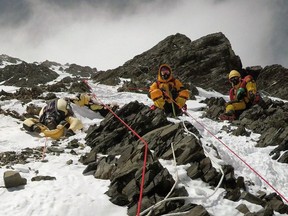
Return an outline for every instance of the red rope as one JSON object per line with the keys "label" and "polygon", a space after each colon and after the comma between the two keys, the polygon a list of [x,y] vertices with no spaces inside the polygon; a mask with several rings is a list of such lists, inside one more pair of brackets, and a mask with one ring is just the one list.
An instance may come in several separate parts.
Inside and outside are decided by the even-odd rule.
{"label": "red rope", "polygon": [[[182,111],[193,119],[201,126],[212,136],[217,140],[223,145],[232,153],[240,160],[251,170],[267,184],[271,188],[281,197],[288,203],[288,202],[287,198],[283,195],[275,188],[262,176],[251,166],[243,159],[238,155],[221,140],[204,126],[204,125],[197,120],[185,110],[182,109]],[[165,95],[171,99],[177,106],[181,108],[181,106],[167,94],[165,92]]]}
{"label": "red rope", "polygon": [[47,136],[45,139],[45,142],[42,153],[42,162],[44,160],[47,146]]}
{"label": "red rope", "polygon": [[[204,125],[197,120],[185,110],[183,110],[181,106],[171,97],[166,93],[164,91],[164,94],[172,100],[172,102],[176,104],[182,111],[193,119],[201,126],[213,137],[217,140],[223,145],[233,154],[240,160],[251,170],[259,177],[272,189],[284,200],[285,200],[287,204],[288,202],[287,198],[283,195],[272,185],[261,175],[251,166],[243,159],[238,155],[221,140],[204,126]],[[130,129],[133,133],[135,132],[135,135],[144,143],[146,148],[145,147],[144,162],[145,166],[143,166],[142,177],[142,179],[140,191],[139,201],[137,213],[137,216],[139,216],[141,208],[142,197],[144,181],[145,169],[146,165],[146,161],[148,146],[147,142],[141,137],[134,131],[125,123],[124,125]],[[118,116],[109,108],[108,108],[110,112],[112,112],[115,117]],[[122,120],[118,119],[122,122]]]}
{"label": "red rope", "polygon": [[145,178],[145,174],[147,159],[148,147],[148,143],[134,130],[124,121],[108,106],[102,102],[99,98],[97,98],[95,93],[93,93],[93,91],[87,80],[83,81],[86,83],[91,90],[92,92],[92,96],[97,100],[107,109],[123,124],[142,142],[143,142],[145,146],[143,163],[142,172],[142,177],[141,181],[139,198],[137,210],[137,216],[139,216],[141,211],[141,207],[142,201],[144,184]]}

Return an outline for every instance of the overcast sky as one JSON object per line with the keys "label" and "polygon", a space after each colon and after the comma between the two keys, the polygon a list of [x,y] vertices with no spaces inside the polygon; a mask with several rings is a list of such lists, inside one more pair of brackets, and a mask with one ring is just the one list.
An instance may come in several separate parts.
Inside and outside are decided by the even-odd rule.
{"label": "overcast sky", "polygon": [[287,23],[288,17],[288,0],[282,0],[140,0],[17,0],[0,0],[0,54],[5,54],[16,57],[28,62],[49,60],[61,63],[73,63],[95,67],[99,70],[111,69],[122,65],[133,57],[146,51],[168,36],[177,33],[181,33],[194,40],[211,33],[223,32],[229,40],[235,53],[240,56],[244,67],[256,65],[264,66],[274,64],[280,64],[288,68],[288,27]]}

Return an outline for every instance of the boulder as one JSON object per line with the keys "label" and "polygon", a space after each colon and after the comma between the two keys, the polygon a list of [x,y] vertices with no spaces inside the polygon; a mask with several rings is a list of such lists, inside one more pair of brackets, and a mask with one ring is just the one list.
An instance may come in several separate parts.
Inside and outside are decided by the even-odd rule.
{"label": "boulder", "polygon": [[18,173],[20,172],[12,171],[5,171],[4,174],[3,179],[4,177],[4,183],[6,188],[10,188],[15,187],[22,186],[27,184],[27,179],[20,177],[22,176]]}

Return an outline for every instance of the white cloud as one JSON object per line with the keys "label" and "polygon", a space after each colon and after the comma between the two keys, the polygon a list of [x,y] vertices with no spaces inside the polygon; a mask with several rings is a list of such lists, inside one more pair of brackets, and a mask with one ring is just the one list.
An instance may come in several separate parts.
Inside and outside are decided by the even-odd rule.
{"label": "white cloud", "polygon": [[[33,10],[33,14],[25,24],[13,29],[9,28],[1,29],[0,42],[0,52],[20,58],[27,61],[43,61],[47,59],[61,63],[75,63],[89,66],[104,70],[118,67],[135,56],[149,49],[168,36],[179,32],[194,40],[211,33],[218,32],[223,32],[230,41],[235,52],[241,58],[243,66],[260,65],[264,66],[275,63],[279,63],[285,66],[285,62],[274,62],[272,36],[274,36],[273,29],[277,23],[274,18],[276,5],[267,0],[243,1],[202,1],[198,0],[194,1],[183,0],[173,3],[169,1],[166,5],[164,0],[153,1],[149,4],[139,4],[137,8],[134,4],[129,8],[122,9],[118,11],[114,8],[110,10],[108,6],[97,8],[87,4],[81,4],[77,7],[62,8],[58,6],[36,1],[30,0]],[[281,31],[278,36],[281,40]]]}

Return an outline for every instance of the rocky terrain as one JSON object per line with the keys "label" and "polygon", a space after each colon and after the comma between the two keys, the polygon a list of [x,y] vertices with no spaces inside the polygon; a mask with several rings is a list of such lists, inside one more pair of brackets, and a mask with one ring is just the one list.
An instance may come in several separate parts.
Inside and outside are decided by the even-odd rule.
{"label": "rocky terrain", "polygon": [[[223,128],[223,130],[232,131],[235,136],[249,136],[249,131],[261,134],[257,147],[275,146],[270,156],[280,163],[288,163],[288,154],[282,152],[288,150],[288,102],[274,101],[267,96],[277,97],[288,100],[288,70],[280,65],[260,66],[251,66],[243,68],[240,57],[235,54],[228,39],[221,33],[214,33],[193,41],[181,34],[171,35],[149,50],[133,58],[120,67],[106,71],[99,71],[95,68],[83,67],[75,64],[63,66],[54,62],[46,61],[40,64],[36,63],[29,64],[19,59],[4,55],[0,55],[0,82],[4,85],[11,85],[21,87],[16,93],[0,92],[0,100],[4,101],[14,99],[27,103],[35,99],[41,99],[48,100],[56,97],[55,92],[87,92],[91,90],[80,80],[88,78],[106,84],[115,85],[120,83],[120,78],[130,78],[131,82],[125,82],[119,91],[131,91],[136,88],[146,88],[155,80],[158,66],[163,63],[167,63],[172,66],[175,76],[183,80],[193,93],[198,94],[195,86],[227,94],[230,87],[227,76],[230,70],[235,69],[240,71],[242,75],[251,74],[256,78],[258,87],[265,101],[261,105],[255,105],[241,114],[238,120],[230,123],[238,129]],[[126,105],[120,109],[116,113],[130,125],[149,143],[143,199],[143,207],[147,208],[164,199],[169,192],[175,182],[169,172],[160,164],[159,159],[173,160],[173,155],[170,144],[173,142],[178,165],[189,164],[187,171],[188,176],[192,179],[201,179],[212,187],[216,187],[222,175],[213,167],[209,158],[205,156],[203,146],[199,139],[199,132],[190,122],[184,122],[185,126],[196,136],[183,136],[183,125],[179,123],[170,123],[161,111],[149,112],[149,107],[136,101]],[[145,146],[137,139],[118,121],[110,113],[100,124],[89,128],[86,138],[86,145],[91,146],[91,153],[80,157],[80,161],[87,166],[83,173],[84,175],[93,174],[95,178],[110,179],[109,189],[106,193],[114,204],[128,207],[128,215],[135,215],[138,201],[141,176],[142,160]],[[233,166],[226,165],[222,167],[224,174],[224,178],[220,186],[226,190],[225,198],[234,201],[243,199],[262,207],[261,211],[252,213],[244,206],[236,208],[245,215],[273,215],[274,211],[284,214],[288,214],[288,207],[276,193],[268,194],[264,193],[252,194],[245,189],[246,182],[244,177],[235,178]],[[189,212],[184,215],[209,215],[203,206],[194,204],[185,204],[184,200],[170,200],[155,209],[151,214],[158,215],[176,212]],[[26,163],[29,157],[39,158],[41,149],[24,149],[20,155],[13,152],[1,152],[0,166],[4,166],[14,163]],[[208,98],[202,102],[206,104],[203,116],[217,121],[219,114],[224,111],[225,100],[221,98]],[[40,107],[30,106],[24,115],[0,108],[0,113],[11,116],[22,120],[39,112]],[[67,76],[57,83],[47,84],[59,76],[54,69],[63,71],[74,76],[74,78]],[[170,197],[188,197],[186,189],[182,187],[174,190]],[[79,147],[76,141],[67,146],[73,154],[73,148]],[[47,152],[60,154],[64,152],[57,151],[57,142],[54,147]],[[3,67],[5,61],[11,63]],[[99,153],[107,156],[98,157]]]}

